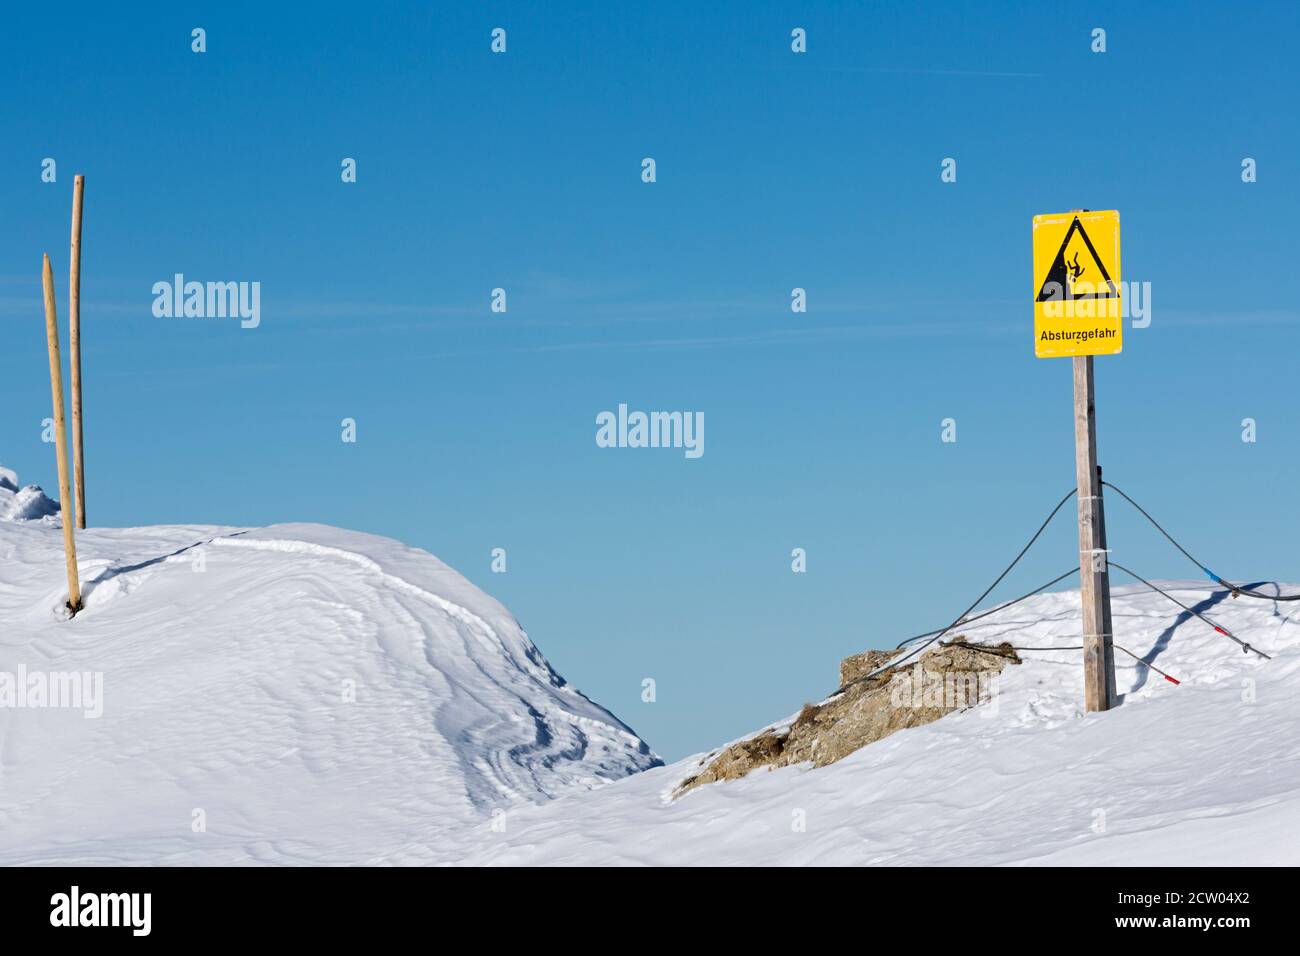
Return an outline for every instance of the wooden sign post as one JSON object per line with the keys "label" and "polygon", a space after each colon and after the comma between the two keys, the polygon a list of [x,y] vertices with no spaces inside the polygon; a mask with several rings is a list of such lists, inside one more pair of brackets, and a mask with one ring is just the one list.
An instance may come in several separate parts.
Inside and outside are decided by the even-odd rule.
{"label": "wooden sign post", "polygon": [[73,522],[70,513],[70,493],[67,454],[67,439],[64,401],[53,276],[49,256],[44,255],[42,279],[56,441],[56,454],[60,491],[60,503],[65,551],[65,559],[69,591],[68,608],[74,616],[81,608],[81,599]]}
{"label": "wooden sign post", "polygon": [[80,280],[82,213],[84,175],[75,175],[71,235],[69,312],[70,320],[70,353],[73,457],[75,477],[75,503],[76,527],[86,529],[82,407],[80,329]]}
{"label": "wooden sign post", "polygon": [[1086,712],[1109,710],[1117,701],[1101,472],[1097,462],[1094,355],[1118,354],[1122,348],[1122,296],[1118,211],[1074,211],[1033,217],[1034,351],[1038,357],[1073,357],[1074,418],[1084,669],[1084,702]]}
{"label": "wooden sign post", "polygon": [[1079,536],[1084,672],[1085,711],[1107,711],[1115,702],[1115,688],[1109,587],[1101,478],[1097,458],[1094,372],[1092,355],[1073,357],[1074,419]]}

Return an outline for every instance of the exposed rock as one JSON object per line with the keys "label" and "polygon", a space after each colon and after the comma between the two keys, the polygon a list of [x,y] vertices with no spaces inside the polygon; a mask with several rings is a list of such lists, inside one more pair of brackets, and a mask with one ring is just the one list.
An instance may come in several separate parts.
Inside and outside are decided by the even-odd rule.
{"label": "exposed rock", "polygon": [[906,728],[924,725],[952,712],[989,700],[996,677],[1008,663],[1020,664],[1019,657],[1009,644],[973,647],[960,636],[951,643],[939,645],[900,668],[892,668],[870,678],[865,676],[899,653],[895,651],[869,651],[844,659],[840,664],[841,689],[821,704],[806,704],[787,728],[770,729],[724,748],[695,775],[682,782],[676,791],[678,795],[705,783],[737,779],[762,766],[777,767],[810,761],[815,768],[830,764],[868,744]]}
{"label": "exposed rock", "polygon": [[898,651],[874,650],[869,650],[843,659],[840,664],[840,685],[842,688],[887,662],[892,657],[897,655]]}

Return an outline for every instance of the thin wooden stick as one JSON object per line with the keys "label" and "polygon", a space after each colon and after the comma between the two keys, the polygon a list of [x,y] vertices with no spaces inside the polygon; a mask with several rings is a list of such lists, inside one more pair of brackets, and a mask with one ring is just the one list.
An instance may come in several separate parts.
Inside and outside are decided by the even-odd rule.
{"label": "thin wooden stick", "polygon": [[76,175],[74,179],[70,267],[70,365],[71,373],[73,458],[75,478],[75,504],[76,526],[82,530],[86,527],[81,370],[80,325],[80,284],[82,220],[84,175]]}
{"label": "thin wooden stick", "polygon": [[70,519],[69,508],[70,493],[67,454],[67,439],[53,274],[47,253],[44,257],[42,279],[54,417],[57,445],[57,460],[60,489],[60,502],[69,592],[68,608],[74,614],[81,609],[81,600],[73,523]]}

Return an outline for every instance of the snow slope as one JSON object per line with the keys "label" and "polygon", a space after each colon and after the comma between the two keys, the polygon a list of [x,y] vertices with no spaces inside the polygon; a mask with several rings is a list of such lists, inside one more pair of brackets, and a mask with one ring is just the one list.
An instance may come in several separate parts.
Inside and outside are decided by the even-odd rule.
{"label": "snow slope", "polygon": [[[1237,599],[1194,581],[1165,583],[1180,599],[1266,651],[1274,661],[1255,658],[1157,594],[1138,586],[1115,589],[1113,615],[1120,644],[1183,681],[1177,687],[1122,653],[1115,654],[1123,703],[1108,714],[1082,715],[1080,651],[1024,652],[1027,663],[1007,668],[993,702],[891,736],[820,770],[807,765],[755,772],[740,780],[711,784],[671,800],[673,787],[693,772],[705,754],[540,808],[510,812],[503,833],[483,827],[463,844],[466,862],[496,864],[921,864],[1296,865],[1300,853],[1300,610],[1293,605]],[[963,630],[974,642],[1007,639],[1024,646],[1079,643],[1078,591],[1039,596]],[[918,610],[917,627],[934,621]]]}
{"label": "snow slope", "polygon": [[[1275,657],[1261,661],[1142,585],[1118,587],[1112,601],[1118,643],[1181,680],[1179,687],[1117,651],[1122,704],[1107,714],[1082,715],[1080,651],[1025,651],[1026,664],[1007,668],[992,702],[886,738],[826,768],[789,767],[669,796],[708,754],[663,767],[632,732],[558,679],[504,608],[431,556],[389,540],[315,525],[285,525],[253,530],[204,527],[93,529],[78,536],[87,608],[72,621],[60,620],[65,589],[58,520],[0,522],[0,676],[17,668],[103,672],[103,716],[88,720],[79,710],[0,709],[0,863],[941,864],[1297,864],[1300,849],[1300,607],[1231,597],[1203,581],[1161,582],[1182,600]],[[973,641],[1042,646],[1079,643],[1078,592],[1039,596],[961,630]],[[933,623],[933,609],[916,608],[917,627]]]}
{"label": "snow slope", "polygon": [[102,717],[86,717],[94,708],[0,706],[0,863],[297,863],[436,862],[447,858],[445,834],[492,818],[493,812],[616,779],[660,763],[644,742],[607,712],[564,683],[504,608],[434,557],[387,539],[315,525],[281,525],[252,530],[191,526],[88,530],[77,535],[86,610],[68,621],[59,520],[0,522],[0,674],[102,673]]}
{"label": "snow slope", "polygon": [[38,486],[19,487],[16,472],[0,466],[0,521],[34,520],[57,514],[58,504],[48,498]]}

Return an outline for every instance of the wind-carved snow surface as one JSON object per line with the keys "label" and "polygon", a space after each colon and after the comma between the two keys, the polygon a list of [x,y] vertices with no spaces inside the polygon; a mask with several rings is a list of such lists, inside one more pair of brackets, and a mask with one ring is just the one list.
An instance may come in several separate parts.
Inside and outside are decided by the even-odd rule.
{"label": "wind-carved snow surface", "polygon": [[515,808],[616,780],[661,763],[634,732],[560,679],[507,610],[436,558],[388,539],[316,525],[281,525],[253,530],[175,526],[78,532],[77,541],[85,610],[68,621],[61,537],[56,523],[19,522],[0,524],[0,680],[4,673],[102,673],[102,717],[87,717],[83,709],[0,706],[0,863],[434,863],[463,856],[459,837]]}
{"label": "wind-carved snow surface", "polygon": [[[1007,667],[991,701],[878,741],[827,767],[791,766],[671,796],[709,753],[662,766],[630,729],[560,681],[506,610],[433,557],[386,539],[313,525],[282,525],[250,531],[205,526],[94,530],[77,534],[87,610],[68,622],[58,521],[0,522],[0,671],[102,671],[103,716],[91,720],[75,709],[0,709],[0,863],[941,864],[1297,864],[1300,854],[1300,606],[1230,596],[1206,581],[1156,582],[1275,659],[1262,661],[1141,585],[1114,588],[1113,615],[1118,643],[1183,682],[1175,687],[1141,662],[1115,652],[1122,704],[1108,713],[1083,715],[1080,651],[1024,651],[1024,664]],[[1078,591],[1038,596],[958,631],[973,641],[1037,647],[1079,644]],[[885,635],[862,634],[861,648],[884,642]],[[743,695],[720,674],[720,694]],[[934,621],[917,608],[917,628]]]}
{"label": "wind-carved snow surface", "polygon": [[[819,770],[806,765],[756,771],[739,780],[709,784],[673,800],[673,789],[711,755],[704,753],[607,788],[513,814],[506,833],[467,842],[466,860],[477,863],[699,864],[790,865],[819,864],[1294,865],[1300,861],[1300,607],[1230,596],[1206,581],[1157,582],[1194,608],[1275,657],[1270,662],[1251,655],[1166,599],[1137,585],[1114,588],[1113,615],[1118,643],[1183,682],[1178,687],[1118,650],[1115,655],[1121,705],[1108,713],[1083,715],[1081,651],[1024,652],[1025,664],[1007,667],[991,702],[897,733]],[[1078,645],[1080,634],[1078,591],[1042,595],[958,631],[978,642],[1010,641],[1021,646]]]}
{"label": "wind-carved snow surface", "polygon": [[34,485],[19,487],[17,474],[9,469],[0,466],[0,521],[36,520],[57,515],[59,507],[58,503],[48,498],[39,486]]}

